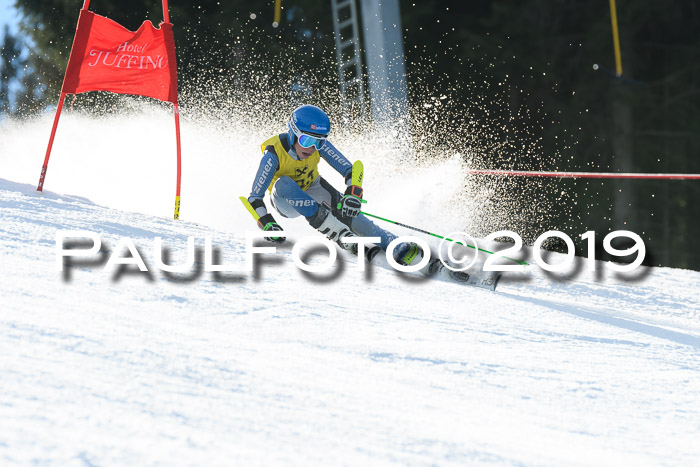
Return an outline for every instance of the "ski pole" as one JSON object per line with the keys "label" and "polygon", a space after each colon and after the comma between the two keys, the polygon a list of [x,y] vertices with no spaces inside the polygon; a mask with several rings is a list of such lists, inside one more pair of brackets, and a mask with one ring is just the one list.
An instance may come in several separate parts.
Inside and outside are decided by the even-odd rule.
{"label": "ski pole", "polygon": [[[489,254],[494,254],[494,252],[484,249],[476,247],[472,245],[463,243],[447,237],[437,234],[412,226],[399,222],[388,219],[363,211],[362,212],[364,215],[375,218],[403,227],[426,234],[432,236],[459,244]],[[514,261],[520,265],[530,265],[526,261],[514,259],[515,258],[503,257],[505,258]]]}

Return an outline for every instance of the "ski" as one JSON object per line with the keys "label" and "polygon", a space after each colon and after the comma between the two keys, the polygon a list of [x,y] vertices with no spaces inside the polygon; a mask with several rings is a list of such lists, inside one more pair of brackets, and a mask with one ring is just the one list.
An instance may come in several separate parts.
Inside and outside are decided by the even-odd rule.
{"label": "ski", "polygon": [[461,284],[483,288],[489,290],[494,291],[501,276],[501,273],[491,273],[482,271],[478,272],[474,271],[471,272],[467,271],[452,271],[445,267],[443,267],[441,274],[453,281]]}
{"label": "ski", "polygon": [[463,285],[473,286],[482,288],[494,291],[500,277],[500,273],[493,273],[480,270],[476,267],[472,266],[469,270],[464,271],[452,270],[444,264],[438,259],[432,259],[427,272],[429,276],[433,275],[437,278],[459,283]]}
{"label": "ski", "polygon": [[[472,266],[468,271],[454,271],[448,268],[437,258],[434,258],[419,272],[413,273],[430,279],[456,283],[462,285],[481,288],[486,290],[495,291],[496,287],[501,276],[499,272],[487,272],[479,269],[477,265]],[[383,251],[377,246],[373,245],[369,245],[365,252],[365,257],[367,262],[376,266],[389,269],[389,265],[384,256]]]}

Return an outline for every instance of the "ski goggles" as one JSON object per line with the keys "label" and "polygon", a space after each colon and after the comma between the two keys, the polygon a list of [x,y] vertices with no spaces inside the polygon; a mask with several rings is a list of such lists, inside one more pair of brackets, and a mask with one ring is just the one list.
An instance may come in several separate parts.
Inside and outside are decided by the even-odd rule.
{"label": "ski goggles", "polygon": [[326,138],[322,136],[315,136],[304,133],[300,130],[297,127],[294,123],[290,121],[290,126],[296,137],[300,145],[304,148],[309,148],[313,146],[318,150],[325,144]]}
{"label": "ski goggles", "polygon": [[300,145],[304,148],[309,148],[313,146],[318,150],[325,144],[326,138],[321,138],[312,136],[302,133],[298,135],[298,141]]}

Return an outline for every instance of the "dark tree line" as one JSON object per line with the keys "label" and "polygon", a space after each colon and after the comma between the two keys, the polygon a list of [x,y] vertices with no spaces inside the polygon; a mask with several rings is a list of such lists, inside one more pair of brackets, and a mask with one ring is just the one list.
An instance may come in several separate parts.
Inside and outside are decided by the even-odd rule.
{"label": "dark tree line", "polygon": [[[602,0],[490,0],[400,0],[409,90],[417,133],[432,134],[431,144],[444,150],[457,150],[480,168],[700,173],[700,4],[694,1],[617,1],[623,68],[622,77],[616,76],[608,1]],[[241,0],[185,2],[170,0],[170,16],[175,29],[183,107],[202,108],[198,103],[212,97],[223,97],[211,111],[225,111],[226,103],[251,97],[241,90],[255,89],[259,94],[255,104],[294,105],[290,97],[295,86],[310,90],[306,98],[320,104],[337,100],[337,77],[330,1],[285,0],[281,26],[272,28],[274,0]],[[496,200],[506,202],[517,193],[521,203],[540,204],[547,217],[534,210],[533,236],[555,227],[575,237],[590,229],[602,233],[623,228],[639,233],[647,243],[651,263],[700,269],[700,218],[695,214],[700,196],[699,181],[641,181],[505,180],[493,182]],[[23,103],[15,111],[30,113],[55,103],[70,49],[81,0],[23,0],[15,3],[23,17],[20,38],[4,37],[0,105],[6,110],[7,83],[21,79]],[[145,18],[157,24],[162,18],[161,2],[137,0],[92,0],[91,9],[135,30]],[[20,66],[17,56],[12,40],[19,40],[27,50]],[[428,155],[431,147],[416,145]]]}
{"label": "dark tree line", "polygon": [[[535,0],[505,1],[470,1],[402,2],[409,69],[414,82],[429,83],[435,90],[452,88],[460,117],[475,120],[477,125],[464,121],[459,127],[481,137],[479,163],[489,168],[552,169],[560,170],[700,173],[700,4],[684,1],[657,2],[651,1],[617,2],[622,53],[623,75],[616,78],[609,6],[607,1],[575,0],[548,2]],[[520,189],[534,204],[542,197],[558,193],[557,218],[547,221],[573,236],[592,229],[605,234],[610,229],[626,229],[640,233],[647,243],[652,263],[700,269],[700,225],[695,214],[700,196],[699,181],[578,181],[564,180],[535,183],[530,180],[503,182],[503,198]],[[464,144],[474,144],[469,135],[459,135]],[[429,57],[430,74],[423,73]]]}

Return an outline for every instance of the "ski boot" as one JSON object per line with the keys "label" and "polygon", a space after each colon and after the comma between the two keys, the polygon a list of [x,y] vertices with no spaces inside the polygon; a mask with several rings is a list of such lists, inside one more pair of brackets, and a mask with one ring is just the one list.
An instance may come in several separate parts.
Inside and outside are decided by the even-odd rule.
{"label": "ski boot", "polygon": [[[381,251],[381,248],[375,245],[370,244],[365,246],[364,255],[367,262],[370,263],[375,256]],[[358,244],[352,244],[349,250],[353,255],[358,256]]]}
{"label": "ski boot", "polygon": [[[395,260],[401,265],[406,266],[419,263],[423,260],[424,252],[420,246],[413,242],[402,243],[395,251],[394,256]],[[419,270],[420,273],[429,277],[438,273],[442,270],[443,265],[438,258],[431,258],[428,263]]]}
{"label": "ski boot", "polygon": [[357,254],[357,244],[343,243],[342,240],[347,237],[352,237],[356,236],[347,225],[343,223],[334,216],[328,206],[319,202],[317,212],[313,215],[307,218],[307,220],[311,226],[326,236],[330,240],[336,242],[341,248],[352,252],[354,247],[354,254]]}

